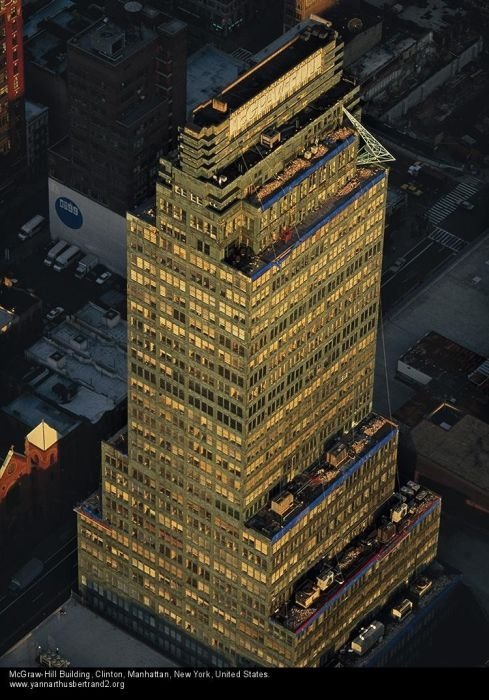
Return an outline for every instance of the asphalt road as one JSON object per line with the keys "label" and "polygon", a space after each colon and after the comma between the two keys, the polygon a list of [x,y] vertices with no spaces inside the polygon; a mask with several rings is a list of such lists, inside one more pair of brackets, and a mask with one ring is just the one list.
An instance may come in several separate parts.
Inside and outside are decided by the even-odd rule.
{"label": "asphalt road", "polygon": [[456,254],[448,248],[428,239],[423,239],[403,256],[404,261],[397,272],[393,272],[389,269],[385,271],[382,277],[382,306],[384,315],[394,308],[397,304],[427,281],[434,273]]}
{"label": "asphalt road", "polygon": [[0,240],[1,252],[0,256],[3,260],[5,248],[16,247],[18,233],[22,225],[38,214],[48,217],[48,198],[47,175],[40,175],[35,181],[26,182],[0,201]]}
{"label": "asphalt road", "polygon": [[[409,212],[414,207],[426,217],[436,206],[440,212],[445,208],[447,216],[436,224],[423,219],[422,224],[423,229],[422,236],[411,248],[406,249],[402,247],[402,233],[395,230],[389,230],[389,240],[396,245],[398,258],[393,264],[388,262],[383,274],[381,291],[383,311],[385,315],[420,287],[455,256],[464,252],[470,244],[474,243],[487,228],[489,223],[489,205],[486,186],[481,181],[480,191],[466,198],[473,204],[473,210],[467,210],[459,206],[452,210],[446,204],[439,204],[445,195],[440,192],[434,197],[428,192],[418,199],[409,194],[408,207]],[[449,181],[451,185],[447,187],[446,194],[454,191],[461,180]],[[455,251],[451,244],[454,240],[459,248]],[[431,240],[432,235],[442,240]],[[388,249],[385,253],[391,259]]]}
{"label": "asphalt road", "polygon": [[45,561],[45,567],[40,577],[24,590],[15,596],[11,594],[7,594],[0,599],[0,655],[4,654],[7,650],[15,644],[65,601],[69,597],[71,589],[75,586],[77,577],[76,537],[72,537]]}

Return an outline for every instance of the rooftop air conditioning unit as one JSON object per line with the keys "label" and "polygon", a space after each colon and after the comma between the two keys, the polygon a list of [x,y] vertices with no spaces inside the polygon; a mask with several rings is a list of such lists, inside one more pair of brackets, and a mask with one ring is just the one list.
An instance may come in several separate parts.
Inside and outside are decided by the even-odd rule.
{"label": "rooftop air conditioning unit", "polygon": [[66,363],[66,358],[65,354],[59,351],[55,351],[47,358],[48,364],[51,368],[57,369],[61,369],[65,367]]}
{"label": "rooftop air conditioning unit", "polygon": [[382,641],[384,634],[384,624],[378,621],[375,621],[366,628],[363,628],[360,633],[351,643],[351,650],[360,656],[368,652],[378,642]]}
{"label": "rooftop air conditioning unit", "polygon": [[261,134],[261,144],[271,149],[277,144],[281,141],[281,135],[279,131],[269,129]]}
{"label": "rooftop air conditioning unit", "polygon": [[310,581],[306,581],[296,593],[295,598],[297,605],[307,609],[320,597],[321,591],[314,583]]}
{"label": "rooftop air conditioning unit", "polygon": [[86,337],[80,334],[76,336],[71,338],[70,341],[70,345],[76,350],[86,350],[88,345],[88,342]]}
{"label": "rooftop air conditioning unit", "polygon": [[408,511],[408,507],[406,503],[400,503],[392,508],[390,513],[391,521],[394,523],[398,523],[406,516]]}
{"label": "rooftop air conditioning unit", "polygon": [[271,510],[281,516],[282,516],[293,506],[294,500],[293,494],[287,491],[284,491],[271,501]]}
{"label": "rooftop air conditioning unit", "polygon": [[389,542],[396,534],[396,527],[393,522],[389,522],[378,528],[377,535],[378,539],[381,544],[385,544]]}
{"label": "rooftop air conditioning unit", "polygon": [[327,449],[325,457],[326,461],[334,467],[338,466],[346,459],[348,454],[346,445],[342,441],[337,442],[331,447]]}
{"label": "rooftop air conditioning unit", "polygon": [[320,590],[323,591],[327,589],[334,581],[334,572],[332,568],[328,566],[321,571],[317,577],[317,584]]}
{"label": "rooftop air conditioning unit", "polygon": [[104,315],[105,325],[109,328],[113,328],[117,326],[121,318],[120,313],[114,309],[109,309]]}

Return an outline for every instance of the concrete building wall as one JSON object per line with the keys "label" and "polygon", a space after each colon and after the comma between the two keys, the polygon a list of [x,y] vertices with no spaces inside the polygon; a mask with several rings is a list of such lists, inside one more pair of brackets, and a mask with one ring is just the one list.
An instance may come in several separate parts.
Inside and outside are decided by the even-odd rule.
{"label": "concrete building wall", "polygon": [[49,178],[49,212],[51,236],[53,240],[62,239],[72,244],[78,245],[83,252],[97,255],[101,263],[122,276],[126,276],[126,222],[125,218],[59,182],[53,178]]}

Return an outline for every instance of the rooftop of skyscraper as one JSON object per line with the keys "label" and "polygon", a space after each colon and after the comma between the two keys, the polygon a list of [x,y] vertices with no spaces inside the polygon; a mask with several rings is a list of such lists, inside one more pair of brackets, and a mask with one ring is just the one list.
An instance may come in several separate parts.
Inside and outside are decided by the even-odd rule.
{"label": "rooftop of skyscraper", "polygon": [[252,68],[208,102],[200,105],[193,112],[193,123],[198,126],[208,126],[221,123],[234,111],[250,100],[318,50],[332,41],[335,34],[327,25],[317,24],[313,27],[308,26],[288,43],[280,48],[266,60]]}
{"label": "rooftop of skyscraper", "polygon": [[71,39],[70,43],[108,63],[115,64],[123,60],[127,60],[135,53],[155,39],[156,32],[141,22],[136,21],[123,27],[108,18],[104,18],[86,29]]}
{"label": "rooftop of skyscraper", "polygon": [[235,81],[239,74],[245,70],[248,64],[243,60],[231,54],[226,53],[211,44],[206,44],[190,56],[187,62],[187,110],[190,111],[215,95],[226,85]]}
{"label": "rooftop of skyscraper", "polygon": [[272,540],[278,539],[302,517],[305,511],[315,506],[337,487],[367,459],[377,451],[397,430],[397,425],[386,418],[372,414],[359,423],[351,433],[333,439],[326,444],[323,456],[285,486],[281,493],[248,521],[247,526]]}
{"label": "rooftop of skyscraper", "polygon": [[[229,164],[212,177],[214,184],[222,188],[229,186],[234,180],[258,163],[263,160],[265,154],[283,145],[306,125],[314,120],[319,112],[334,105],[352,91],[353,86],[351,81],[342,79],[336,85],[278,127],[270,131],[272,137],[270,145],[266,145],[262,140],[241,153],[237,159]],[[261,200],[267,198],[266,190],[269,189],[269,184],[274,182],[278,185],[273,189],[278,189],[279,180],[282,186],[294,177],[295,173],[287,167],[286,171],[279,173],[271,180],[265,183],[263,193],[259,190],[250,197],[255,204]],[[332,145],[353,134],[352,129],[346,129],[336,133],[331,133],[329,138],[322,145],[329,151]],[[320,156],[327,153],[318,147],[314,154],[311,150],[311,161],[308,168],[313,170],[314,164]],[[279,179],[286,178],[284,182]]]}

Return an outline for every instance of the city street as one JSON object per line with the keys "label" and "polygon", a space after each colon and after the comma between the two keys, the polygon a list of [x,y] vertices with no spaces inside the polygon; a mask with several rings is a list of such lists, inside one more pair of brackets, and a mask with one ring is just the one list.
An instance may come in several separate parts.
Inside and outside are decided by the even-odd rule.
{"label": "city street", "polygon": [[0,601],[0,656],[4,653],[52,612],[69,597],[71,589],[75,586],[77,573],[76,537],[72,537],[45,561],[45,567],[40,577],[16,596],[9,594],[3,596]]}

